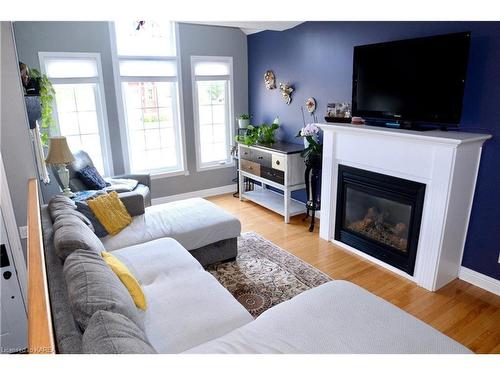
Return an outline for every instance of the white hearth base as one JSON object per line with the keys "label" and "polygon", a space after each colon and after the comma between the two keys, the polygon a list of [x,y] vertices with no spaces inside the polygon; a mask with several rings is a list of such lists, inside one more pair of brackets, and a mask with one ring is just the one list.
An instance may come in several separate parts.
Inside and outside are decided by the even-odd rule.
{"label": "white hearth base", "polygon": [[[320,224],[320,237],[370,260],[417,283],[428,290],[435,291],[457,277],[459,272],[472,204],[482,145],[491,135],[455,132],[431,131],[423,132],[346,124],[325,124],[320,126],[324,132],[322,187],[322,212]],[[412,276],[381,261],[334,239],[335,226],[338,168],[340,164],[419,182],[426,184],[426,188],[414,275]]]}

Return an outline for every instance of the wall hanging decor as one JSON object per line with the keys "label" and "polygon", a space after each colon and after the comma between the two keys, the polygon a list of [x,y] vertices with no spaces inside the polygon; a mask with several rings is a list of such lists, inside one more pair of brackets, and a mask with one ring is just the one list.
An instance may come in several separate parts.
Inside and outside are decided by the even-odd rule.
{"label": "wall hanging decor", "polygon": [[267,70],[264,76],[264,80],[266,89],[271,90],[276,88],[275,77],[274,72],[270,70]]}
{"label": "wall hanging decor", "polygon": [[312,114],[315,111],[316,107],[316,102],[314,98],[312,96],[305,101],[305,105],[308,112]]}
{"label": "wall hanging decor", "polygon": [[284,101],[287,105],[291,103],[292,99],[291,94],[294,90],[294,89],[291,85],[287,83],[287,84],[280,83],[279,86],[280,91],[283,99]]}

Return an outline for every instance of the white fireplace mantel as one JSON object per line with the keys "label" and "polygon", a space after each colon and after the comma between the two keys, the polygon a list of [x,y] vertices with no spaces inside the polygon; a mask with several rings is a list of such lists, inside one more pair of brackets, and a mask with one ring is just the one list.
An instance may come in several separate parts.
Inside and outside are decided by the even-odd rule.
{"label": "white fireplace mantel", "polygon": [[[324,132],[323,145],[322,202],[320,228],[320,237],[370,260],[412,280],[428,290],[435,291],[457,277],[459,272],[472,204],[483,142],[492,137],[490,135],[436,130],[423,132],[358,125],[333,123],[319,125]],[[426,188],[414,275],[410,276],[404,272],[343,243],[334,238],[335,226],[338,168],[340,164],[419,182],[426,184]]]}

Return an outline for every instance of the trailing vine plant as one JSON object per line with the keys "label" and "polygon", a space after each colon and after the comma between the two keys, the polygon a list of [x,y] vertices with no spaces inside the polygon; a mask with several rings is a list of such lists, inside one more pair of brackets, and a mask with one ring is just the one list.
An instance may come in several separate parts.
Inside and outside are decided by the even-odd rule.
{"label": "trailing vine plant", "polygon": [[41,73],[36,69],[30,69],[30,77],[37,81],[40,89],[41,115],[41,140],[43,145],[47,147],[50,133],[54,125],[54,121],[52,112],[53,110],[52,104],[55,96],[55,91],[50,81],[46,75]]}

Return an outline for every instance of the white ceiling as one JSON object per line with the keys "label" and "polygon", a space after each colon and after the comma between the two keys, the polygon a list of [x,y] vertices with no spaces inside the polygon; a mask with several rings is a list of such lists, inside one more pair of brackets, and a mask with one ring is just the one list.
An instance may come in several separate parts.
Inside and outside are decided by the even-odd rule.
{"label": "white ceiling", "polygon": [[198,21],[193,22],[188,22],[188,23],[209,25],[218,26],[233,27],[240,28],[246,35],[251,34],[266,30],[281,31],[289,29],[294,27],[302,23],[302,21],[254,21],[256,22],[248,21],[208,21],[204,22]]}

